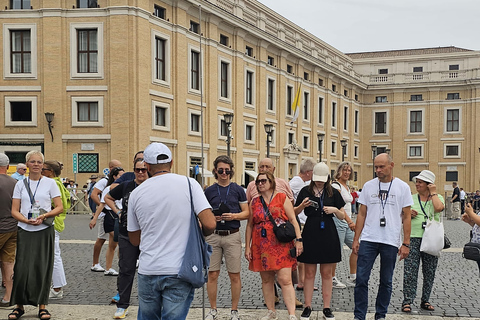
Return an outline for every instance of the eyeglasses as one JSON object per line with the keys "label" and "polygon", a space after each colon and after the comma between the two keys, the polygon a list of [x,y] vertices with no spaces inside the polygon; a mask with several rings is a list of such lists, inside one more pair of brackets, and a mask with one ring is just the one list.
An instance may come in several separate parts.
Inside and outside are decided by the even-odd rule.
{"label": "eyeglasses", "polygon": [[51,169],[47,168],[42,168],[42,172],[45,171],[53,171]]}
{"label": "eyeglasses", "polygon": [[231,174],[231,170],[221,168],[216,170],[218,174],[223,174],[225,173],[227,175]]}
{"label": "eyeglasses", "polygon": [[264,184],[268,181],[270,180],[267,179],[260,179],[255,181],[256,185]]}
{"label": "eyeglasses", "polygon": [[144,173],[147,172],[147,168],[136,168],[134,169],[135,173],[140,173],[140,172]]}

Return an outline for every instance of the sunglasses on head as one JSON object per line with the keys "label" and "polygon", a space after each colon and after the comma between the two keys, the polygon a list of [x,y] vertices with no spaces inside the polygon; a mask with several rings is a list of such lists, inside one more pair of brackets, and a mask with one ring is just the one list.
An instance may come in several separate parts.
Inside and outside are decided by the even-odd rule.
{"label": "sunglasses on head", "polygon": [[270,180],[267,179],[260,179],[255,181],[256,185],[264,184],[268,181]]}
{"label": "sunglasses on head", "polygon": [[47,168],[42,168],[42,172],[45,171],[53,171],[51,169]]}
{"label": "sunglasses on head", "polygon": [[147,172],[147,168],[136,168],[133,170],[137,173],[141,173],[140,172],[144,173]]}
{"label": "sunglasses on head", "polygon": [[218,174],[222,174],[226,173],[224,174],[229,175],[231,172],[231,170],[221,168],[216,170]]}

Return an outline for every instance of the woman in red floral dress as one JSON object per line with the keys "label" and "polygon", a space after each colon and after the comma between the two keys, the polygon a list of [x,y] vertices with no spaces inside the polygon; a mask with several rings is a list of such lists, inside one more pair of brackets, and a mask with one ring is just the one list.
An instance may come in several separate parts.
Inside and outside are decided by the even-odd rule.
{"label": "woman in red floral dress", "polygon": [[[263,319],[276,319],[274,300],[274,280],[276,274],[278,282],[281,286],[284,299],[289,315],[293,315],[292,319],[296,319],[295,315],[295,293],[292,283],[291,274],[292,268],[296,268],[296,257],[302,253],[303,247],[300,231],[291,202],[284,193],[277,193],[275,190],[275,179],[272,173],[261,173],[257,176],[256,184],[259,196],[253,199],[250,205],[250,215],[246,230],[246,241],[245,256],[249,262],[249,269],[256,272],[260,272],[262,280],[262,289],[265,301],[268,309],[268,313]],[[262,198],[270,213],[277,224],[284,222],[288,220],[294,225],[297,240],[287,243],[280,243],[273,232],[273,225],[269,219],[262,203]],[[290,250],[295,247],[295,257],[290,256]]]}

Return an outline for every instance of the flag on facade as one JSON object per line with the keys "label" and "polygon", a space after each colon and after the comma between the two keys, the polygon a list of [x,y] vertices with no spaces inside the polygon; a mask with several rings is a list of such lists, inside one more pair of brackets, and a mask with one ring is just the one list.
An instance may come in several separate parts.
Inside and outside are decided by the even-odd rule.
{"label": "flag on facade", "polygon": [[299,113],[299,109],[301,89],[301,83],[298,89],[294,100],[291,107],[293,114],[293,118],[290,123],[294,123],[298,117]]}

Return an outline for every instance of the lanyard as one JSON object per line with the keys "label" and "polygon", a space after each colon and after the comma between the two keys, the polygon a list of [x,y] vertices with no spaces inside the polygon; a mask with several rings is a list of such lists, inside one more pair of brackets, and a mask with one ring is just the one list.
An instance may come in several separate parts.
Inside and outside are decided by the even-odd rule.
{"label": "lanyard", "polygon": [[229,192],[230,188],[231,183],[230,185],[229,183],[226,194],[225,201],[222,201],[222,199],[219,186],[217,182],[217,190],[220,200],[221,204],[222,202],[226,204],[227,202]]}
{"label": "lanyard", "polygon": [[[30,192],[29,195],[29,196],[31,204],[31,208],[33,208],[33,204],[35,201],[35,196],[38,189],[39,183],[40,185],[41,178],[40,176],[40,180],[39,178],[34,194],[33,192],[33,197]],[[27,177],[28,181],[29,187],[30,185],[30,181],[32,181],[28,178]]]}
{"label": "lanyard", "polygon": [[[417,194],[418,198],[418,201],[421,209],[425,217],[425,218],[429,219],[429,217],[426,213],[424,207],[423,208],[421,201],[420,196],[421,195]],[[425,209],[427,206],[428,199],[425,204]]]}
{"label": "lanyard", "polygon": [[389,187],[385,196],[385,203],[383,200],[383,195],[381,195],[381,183],[379,179],[379,196],[382,208],[382,214],[383,218],[385,216],[384,212],[386,204],[388,200],[388,196],[391,188],[392,183],[394,178],[392,178],[391,183],[390,181]]}
{"label": "lanyard", "polygon": [[324,189],[322,193],[319,197],[319,200],[320,204],[319,208],[321,212],[322,216],[323,216],[324,199],[325,194],[325,190]]}

